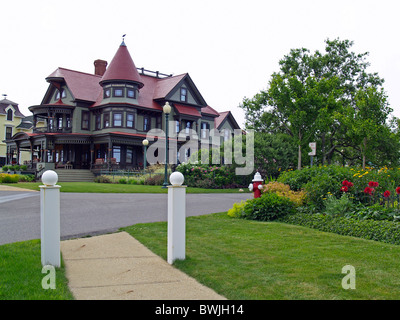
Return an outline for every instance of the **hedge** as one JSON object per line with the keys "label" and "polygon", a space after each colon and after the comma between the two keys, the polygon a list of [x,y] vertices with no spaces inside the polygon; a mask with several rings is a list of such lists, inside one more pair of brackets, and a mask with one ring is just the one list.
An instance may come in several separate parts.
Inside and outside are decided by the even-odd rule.
{"label": "hedge", "polygon": [[391,221],[360,220],[342,217],[337,217],[320,214],[297,213],[295,214],[286,216],[280,219],[281,222],[304,226],[322,231],[336,233],[342,235],[357,237],[366,239],[384,242],[392,244],[400,245],[400,223]]}

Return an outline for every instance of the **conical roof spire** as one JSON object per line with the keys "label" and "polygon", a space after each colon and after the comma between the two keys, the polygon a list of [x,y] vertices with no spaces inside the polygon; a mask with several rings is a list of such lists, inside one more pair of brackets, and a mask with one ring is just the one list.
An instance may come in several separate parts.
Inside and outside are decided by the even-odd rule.
{"label": "conical roof spire", "polygon": [[123,40],[113,59],[109,65],[100,82],[100,84],[107,82],[119,81],[123,81],[134,82],[138,84],[140,88],[144,85],[129,52]]}

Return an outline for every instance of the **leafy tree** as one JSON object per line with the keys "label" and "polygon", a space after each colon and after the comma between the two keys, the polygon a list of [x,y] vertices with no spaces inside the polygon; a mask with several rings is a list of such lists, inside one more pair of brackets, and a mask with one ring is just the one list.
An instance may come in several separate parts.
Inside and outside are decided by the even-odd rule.
{"label": "leafy tree", "polygon": [[[246,119],[246,127],[262,132],[275,134],[284,133],[291,137],[298,149],[298,169],[301,169],[302,155],[302,149],[312,140],[317,141],[318,149],[318,157],[322,158],[322,163],[331,162],[336,152],[343,159],[350,159],[354,160],[361,155],[364,162],[373,155],[370,151],[375,150],[374,159],[383,158],[376,155],[376,151],[389,150],[383,144],[379,144],[379,137],[385,136],[388,143],[393,147],[396,143],[396,138],[393,132],[386,123],[391,110],[388,106],[386,97],[382,87],[384,80],[375,73],[368,73],[367,69],[370,65],[366,60],[368,53],[356,54],[350,50],[354,43],[348,40],[342,41],[338,39],[332,40],[327,39],[324,53],[317,51],[311,55],[309,50],[304,48],[291,50],[279,63],[281,71],[273,73],[267,89],[257,94],[251,99],[245,98],[240,106],[245,111]],[[375,110],[367,117],[370,108]],[[372,120],[375,126],[372,132]],[[353,122],[354,117],[357,121]]]}

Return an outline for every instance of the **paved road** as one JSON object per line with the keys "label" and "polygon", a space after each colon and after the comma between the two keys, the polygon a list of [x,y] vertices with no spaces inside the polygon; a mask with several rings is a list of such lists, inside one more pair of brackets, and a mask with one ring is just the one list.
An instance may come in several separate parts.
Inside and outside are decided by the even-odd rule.
{"label": "paved road", "polygon": [[[62,239],[98,234],[114,231],[121,227],[141,223],[161,221],[167,221],[167,194],[108,194],[76,193],[61,193],[61,235]],[[0,191],[0,244],[36,239],[40,239],[40,201],[39,192],[29,192]],[[232,207],[232,204],[252,197],[252,194],[187,194],[187,216],[200,215],[225,211]]]}

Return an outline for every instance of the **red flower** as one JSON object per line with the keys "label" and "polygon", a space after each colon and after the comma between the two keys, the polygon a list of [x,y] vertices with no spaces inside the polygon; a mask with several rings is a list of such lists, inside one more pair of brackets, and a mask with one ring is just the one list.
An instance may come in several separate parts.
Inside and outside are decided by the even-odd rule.
{"label": "red flower", "polygon": [[349,180],[344,180],[342,183],[343,186],[346,187],[352,187],[353,185],[353,183],[348,181]]}
{"label": "red flower", "polygon": [[379,185],[379,183],[377,182],[371,181],[368,183],[369,187],[378,187]]}
{"label": "red flower", "polygon": [[397,187],[396,189],[396,193],[399,194],[400,194],[400,187]]}
{"label": "red flower", "polygon": [[388,191],[385,191],[383,195],[384,195],[385,199],[386,198],[390,197],[390,193],[391,195],[390,191],[386,190]]}
{"label": "red flower", "polygon": [[343,186],[341,189],[341,191],[346,192],[348,192],[348,187],[347,186]]}
{"label": "red flower", "polygon": [[364,193],[371,195],[372,194],[374,189],[369,187],[367,187],[364,189]]}

